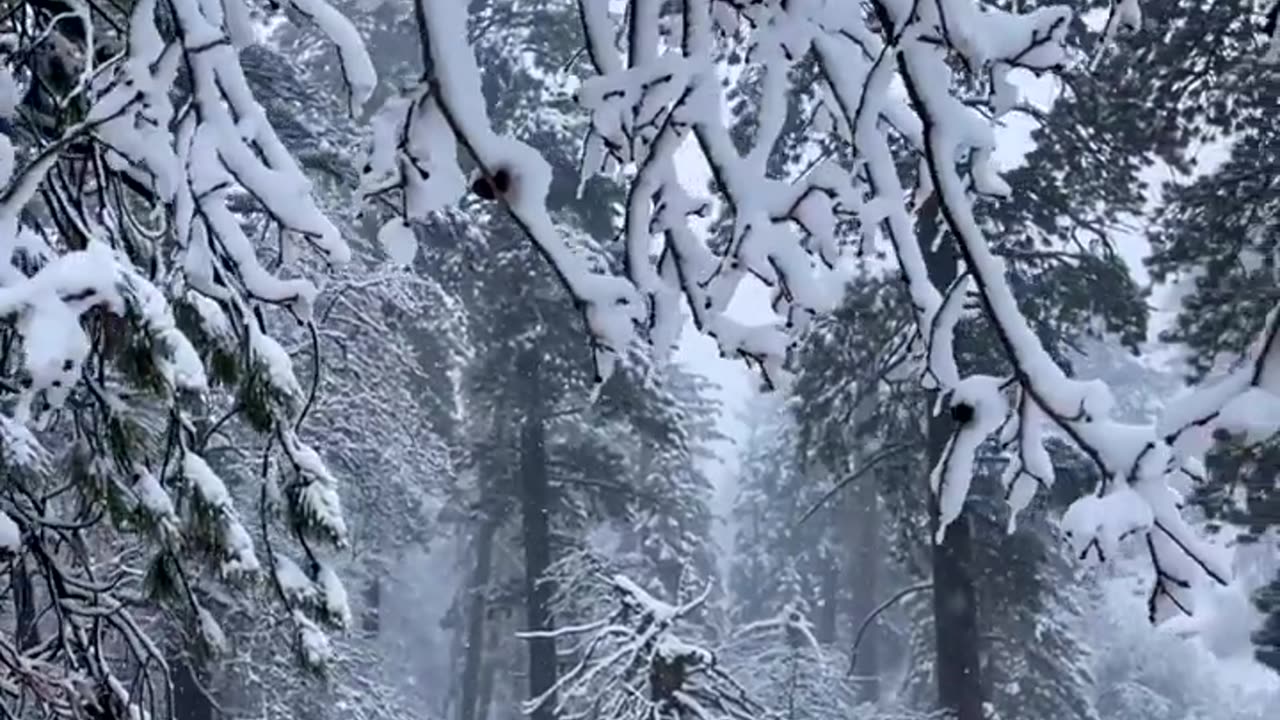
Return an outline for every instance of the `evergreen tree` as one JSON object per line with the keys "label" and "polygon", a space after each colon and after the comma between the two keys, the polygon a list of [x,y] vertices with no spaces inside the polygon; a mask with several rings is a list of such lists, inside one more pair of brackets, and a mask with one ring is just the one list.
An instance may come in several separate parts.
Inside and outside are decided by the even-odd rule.
{"label": "evergreen tree", "polygon": [[789,599],[780,597],[779,579],[790,572],[806,598],[819,598],[830,573],[826,570],[834,561],[840,539],[833,533],[835,526],[805,519],[806,512],[818,502],[822,488],[799,464],[796,429],[786,409],[786,401],[778,395],[755,396],[744,412],[749,432],[742,444],[737,483],[738,494],[733,507],[734,535],[734,561],[730,570],[729,587],[733,597],[734,617],[740,622],[748,623],[774,616],[780,603]]}
{"label": "evergreen tree", "polygon": [[[219,616],[229,597],[244,603],[254,581],[272,590],[276,605],[257,604],[259,614],[281,609],[283,634],[304,665],[320,670],[331,656],[326,628],[344,627],[350,613],[331,551],[350,542],[337,484],[305,423],[322,381],[318,348],[310,344],[311,373],[295,372],[282,319],[317,333],[318,270],[348,262],[352,252],[285,143],[288,132],[263,114],[239,52],[254,41],[243,4],[126,2],[103,5],[36,0],[9,4],[0,19],[1,171],[6,188],[0,207],[5,293],[5,429],[6,481],[0,492],[5,574],[20,574],[20,647],[1,635],[3,706],[50,716],[166,716],[174,712],[164,637],[187,631],[192,654],[216,655],[229,649]],[[343,21],[322,26],[340,49],[348,109],[361,107],[374,83],[367,56]],[[214,450],[225,436],[254,437],[259,469],[242,481],[253,484],[258,517],[251,520],[234,474]],[[279,243],[308,247],[296,262],[263,261],[272,250],[245,231],[263,216]],[[293,546],[268,542],[267,534],[292,537]],[[206,34],[225,39],[200,51]]]}
{"label": "evergreen tree", "polygon": [[[1183,362],[1191,380],[1201,380],[1209,373],[1239,367],[1265,325],[1275,303],[1275,209],[1278,198],[1271,179],[1280,157],[1270,105],[1278,86],[1274,72],[1252,70],[1262,61],[1257,50],[1263,19],[1249,2],[1227,2],[1214,4],[1176,3],[1169,19],[1168,52],[1182,78],[1181,86],[1158,86],[1151,91],[1153,102],[1176,98],[1194,119],[1195,139],[1226,144],[1225,161],[1202,168],[1188,152],[1179,166],[1183,176],[1165,187],[1159,212],[1149,234],[1153,250],[1148,264],[1155,279],[1168,285],[1177,313],[1162,338],[1185,347]],[[1280,484],[1276,484],[1280,447],[1267,433],[1267,420],[1256,417],[1218,418],[1217,438],[1229,441],[1215,447],[1207,460],[1208,482],[1195,488],[1196,501],[1213,520],[1241,528],[1242,541],[1272,542],[1270,532],[1280,525]],[[1280,585],[1279,576],[1257,594],[1257,605],[1268,617],[1256,637],[1258,659],[1280,671],[1280,606],[1273,600]],[[1213,48],[1206,43],[1204,32],[1214,32]],[[1207,445],[1208,438],[1191,439]]]}
{"label": "evergreen tree", "polygon": [[[1093,708],[1094,680],[1090,666],[1092,655],[1082,635],[1086,622],[1080,596],[1081,574],[1063,545],[1054,541],[1049,515],[1062,509],[1052,507],[1048,499],[1022,511],[1017,519],[1018,532],[1008,533],[1009,517],[995,473],[997,462],[976,479],[980,484],[969,510],[975,518],[975,561],[982,569],[978,576],[980,610],[985,634],[983,675],[988,684],[990,704],[999,718],[1049,717],[1097,720],[1097,711]],[[1064,450],[1056,465],[1059,481],[1071,484],[1070,472],[1089,474],[1084,459]]]}
{"label": "evergreen tree", "polygon": [[[249,82],[264,99],[266,115],[280,124],[284,142],[315,179],[319,201],[360,254],[352,269],[332,274],[317,302],[323,323],[314,336],[286,325],[277,329],[304,366],[321,367],[316,399],[310,407],[311,428],[326,441],[321,454],[334,470],[353,480],[343,497],[354,553],[338,565],[343,575],[360,583],[350,602],[353,630],[358,621],[360,633],[340,642],[341,661],[327,673],[324,685],[292,676],[276,650],[282,638],[255,623],[253,606],[229,606],[224,625],[238,657],[232,663],[198,669],[226,712],[284,717],[306,702],[316,718],[345,713],[389,715],[406,712],[411,703],[401,695],[405,686],[387,683],[377,616],[386,572],[408,548],[425,545],[434,535],[421,521],[432,514],[454,477],[450,447],[454,410],[450,377],[460,355],[458,321],[450,316],[457,305],[440,285],[388,260],[356,217],[355,184],[360,162],[358,137],[349,121],[326,108],[341,106],[304,65],[287,57],[271,42],[244,50],[242,59]],[[232,476],[248,477],[257,472],[258,454],[238,454],[237,448],[254,445],[252,438],[232,433],[216,449],[226,453],[221,464]],[[430,336],[445,356],[436,364],[424,364],[416,337]],[[280,241],[278,262],[293,264],[298,253],[287,238]],[[254,486],[242,483],[232,491],[245,494],[244,503],[258,502]],[[289,537],[276,537],[275,546],[306,555]],[[248,214],[246,222],[268,229],[263,218]]]}

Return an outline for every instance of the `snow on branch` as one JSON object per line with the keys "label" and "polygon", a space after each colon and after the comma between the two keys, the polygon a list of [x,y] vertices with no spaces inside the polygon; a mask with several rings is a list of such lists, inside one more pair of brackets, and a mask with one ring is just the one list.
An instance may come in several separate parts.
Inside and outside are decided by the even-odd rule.
{"label": "snow on branch", "polygon": [[473,187],[481,197],[500,202],[512,219],[545,258],[582,313],[593,344],[597,376],[602,380],[610,374],[616,357],[632,342],[633,325],[640,320],[642,309],[630,283],[594,268],[592,259],[579,253],[556,229],[546,205],[551,182],[551,167],[536,150],[516,138],[495,133],[480,89],[481,75],[468,41],[465,6],[448,0],[415,0],[424,21],[423,48],[429,67],[425,87],[404,98],[393,98],[380,112],[364,182],[366,196],[397,188],[402,190],[404,217],[389,222],[397,225],[423,219],[423,214],[458,200],[464,187],[453,147],[461,145],[479,172]]}
{"label": "snow on branch", "polygon": [[[1076,501],[1062,520],[1069,540],[1082,556],[1095,550],[1100,560],[1128,536],[1143,535],[1156,574],[1149,611],[1153,622],[1177,611],[1191,612],[1190,587],[1203,578],[1225,583],[1231,574],[1230,562],[1222,551],[1199,538],[1180,513],[1181,501],[1170,483],[1191,458],[1175,451],[1155,427],[1128,426],[1110,419],[1111,392],[1103,383],[1072,381],[1052,360],[1018,308],[1002,262],[995,257],[975,218],[971,193],[957,167],[968,158],[973,190],[1008,194],[989,167],[993,131],[987,121],[955,94],[949,47],[970,68],[981,68],[996,60],[1046,72],[1066,63],[1066,8],[1044,8],[1019,17],[994,11],[980,12],[968,2],[942,2],[913,14],[897,3],[877,2],[877,14],[884,26],[904,25],[918,39],[904,44],[898,56],[899,75],[924,128],[926,162],[942,215],[955,241],[981,302],[1015,371],[1011,391],[1022,409],[1015,430],[1022,470],[1011,476],[1013,505],[1025,505],[1036,481],[1049,482],[1035,415],[1042,413],[1095,461],[1104,478],[1096,493]],[[957,513],[962,493],[941,493],[943,518]],[[977,411],[973,420],[963,424],[957,438],[969,433],[982,413]],[[952,404],[975,405],[958,396],[959,385],[952,389]],[[988,404],[997,400],[994,386],[986,392]],[[933,36],[943,41],[942,45],[925,40]]]}
{"label": "snow on branch", "polygon": [[[213,612],[203,605],[202,583],[223,579],[252,580],[264,566],[256,542],[206,446],[211,430],[234,416],[282,443],[273,450],[296,468],[287,517],[311,559],[305,576],[320,600],[305,608],[284,601],[299,633],[323,647],[321,623],[338,627],[346,623],[345,590],[324,563],[323,549],[346,541],[333,478],[299,435],[311,399],[295,373],[292,359],[268,332],[272,312],[310,328],[318,287],[306,270],[263,260],[244,227],[257,216],[282,237],[311,246],[318,263],[338,265],[350,260],[351,248],[314,199],[311,184],[266,117],[240,64],[240,50],[258,41],[245,0],[139,0],[127,3],[19,2],[0,16],[0,326],[6,338],[0,392],[0,442],[7,478],[0,488],[0,570],[10,582],[33,584],[28,609],[42,620],[0,639],[0,704],[52,717],[157,717],[173,712],[165,655],[150,636],[157,621],[138,606],[179,610],[211,653],[227,644]],[[292,6],[336,43],[354,112],[368,99],[377,78],[352,25],[323,0],[293,0]],[[206,413],[227,403],[235,406],[215,423]],[[273,569],[280,563],[268,546],[265,557]],[[263,504],[262,527],[276,516]]]}
{"label": "snow on branch", "polygon": [[[1173,488],[1184,476],[1193,476],[1214,428],[1266,436],[1280,429],[1274,394],[1280,391],[1278,316],[1271,316],[1249,366],[1171,406],[1155,427],[1123,424],[1111,419],[1112,393],[1103,383],[1072,380],[1049,356],[1018,307],[1002,260],[995,256],[975,214],[975,196],[1006,197],[1014,193],[995,168],[996,123],[1020,103],[1012,72],[1055,73],[1078,61],[1080,52],[1066,44],[1071,8],[1048,4],[1015,13],[973,0],[879,0],[855,5],[829,0],[631,0],[620,14],[604,2],[579,2],[587,71],[576,96],[592,123],[583,149],[582,179],[599,173],[622,179],[628,190],[620,252],[627,282],[587,273],[555,234],[544,205],[547,165],[529,146],[493,135],[479,92],[479,71],[463,42],[465,20],[460,6],[441,0],[422,0],[433,79],[419,101],[405,103],[401,117],[420,118],[423,135],[405,134],[403,118],[386,123],[403,147],[421,148],[433,163],[444,159],[457,190],[447,130],[473,156],[490,188],[506,195],[513,177],[536,177],[537,193],[516,186],[506,205],[559,271],[566,287],[586,307],[597,346],[615,350],[636,332],[665,353],[675,344],[686,304],[698,329],[716,340],[723,355],[744,358],[760,369],[767,385],[776,384],[809,317],[833,308],[842,293],[839,265],[850,248],[868,249],[885,236],[912,302],[927,386],[960,425],[933,477],[944,527],[962,512],[977,447],[994,433],[1012,458],[1005,476],[1009,504],[1016,513],[1055,478],[1044,445],[1046,432],[1063,433],[1093,460],[1104,478],[1095,492],[1077,501],[1063,519],[1068,538],[1080,556],[1109,556],[1125,541],[1139,542],[1153,564],[1152,621],[1191,610],[1191,587],[1204,581],[1226,583],[1232,569],[1223,552],[1198,536],[1181,513],[1182,500]],[[779,149],[790,103],[807,89],[795,82],[805,62],[817,68],[818,112],[830,127],[807,127],[812,146],[834,142],[848,150],[845,161],[825,153],[800,170],[769,162]],[[951,339],[968,300],[976,297],[1014,371],[1009,377],[961,376]],[[750,138],[734,137],[724,116],[724,56],[744,50],[756,86]],[[942,237],[917,237],[917,218],[938,215],[960,257],[959,281],[941,289],[925,261]],[[726,308],[748,275],[771,288],[776,316],[759,325],[742,325],[726,315]],[[676,153],[694,147],[712,173],[711,196],[700,198],[676,174]],[[1104,40],[1141,20],[1136,1],[1115,2]],[[723,244],[710,243],[694,226],[715,207],[723,208]],[[418,152],[377,152],[378,166],[391,175]],[[920,168],[912,188],[898,169],[904,159]]]}
{"label": "snow on branch", "polygon": [[525,639],[549,635],[576,641],[575,663],[562,674],[556,684],[543,695],[525,703],[528,712],[548,704],[556,717],[568,719],[605,718],[612,720],[647,720],[654,717],[675,720],[754,720],[762,716],[765,710],[747,696],[742,687],[719,668],[714,653],[682,639],[675,633],[680,622],[703,605],[711,588],[692,601],[676,606],[657,599],[623,574],[604,579],[611,592],[614,607],[606,616],[586,624],[542,632],[519,633]]}

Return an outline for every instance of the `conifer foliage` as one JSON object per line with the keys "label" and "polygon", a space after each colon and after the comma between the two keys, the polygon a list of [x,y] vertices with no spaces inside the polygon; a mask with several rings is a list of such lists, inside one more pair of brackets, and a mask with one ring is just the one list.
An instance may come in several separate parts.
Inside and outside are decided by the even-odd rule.
{"label": "conifer foliage", "polygon": [[[0,636],[0,705],[52,717],[162,717],[173,710],[169,666],[152,631],[165,616],[181,619],[208,654],[227,649],[210,589],[258,585],[276,597],[302,664],[320,670],[331,656],[326,630],[349,621],[346,593],[328,557],[349,540],[335,478],[309,440],[305,422],[323,378],[316,337],[316,301],[324,269],[350,262],[352,249],[317,203],[312,185],[255,98],[239,53],[255,41],[255,19],[242,1],[142,0],[122,3],[32,0],[6,4],[0,16],[0,236],[4,353],[4,477],[0,493],[0,570],[22,588],[17,634]],[[373,67],[351,25],[320,0],[288,3],[336,47],[347,82],[346,105],[356,112],[374,89]],[[209,449],[215,436],[244,429],[262,438],[253,476],[228,478]],[[307,261],[268,260],[269,244],[247,233],[244,220],[255,216],[275,243],[306,247]],[[283,321],[301,328],[313,364],[298,372],[277,329]],[[231,488],[253,482],[255,503],[245,506]]]}

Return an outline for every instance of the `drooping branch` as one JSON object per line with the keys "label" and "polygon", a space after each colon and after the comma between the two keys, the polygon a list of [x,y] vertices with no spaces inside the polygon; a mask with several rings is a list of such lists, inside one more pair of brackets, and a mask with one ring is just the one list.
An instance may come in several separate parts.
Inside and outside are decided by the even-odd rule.
{"label": "drooping branch", "polygon": [[850,655],[850,664],[847,672],[851,677],[856,669],[859,649],[865,634],[879,616],[890,609],[899,602],[915,594],[933,590],[933,582],[923,582],[903,588],[883,601],[869,612],[860,623],[855,633]]}
{"label": "drooping branch", "polygon": [[[202,414],[217,412],[228,384],[246,400],[247,413],[228,413],[207,432],[223,432],[250,414],[252,423],[293,427],[288,452],[306,475],[287,500],[290,528],[341,539],[342,519],[329,495],[333,479],[297,433],[314,394],[302,391],[289,356],[269,333],[272,308],[306,323],[318,291],[306,268],[265,267],[243,225],[257,219],[306,241],[319,263],[342,264],[352,253],[335,225],[320,210],[309,181],[270,123],[241,64],[240,50],[255,39],[244,0],[140,0],[122,5],[69,1],[73,21],[49,15],[47,3],[19,3],[0,19],[0,115],[5,121],[0,139],[0,322],[6,330],[4,386],[15,388],[0,415],[8,478],[0,489],[0,515],[19,529],[16,543],[0,552],[0,572],[28,573],[48,638],[0,662],[0,704],[54,717],[114,716],[169,717],[174,711],[169,666],[156,638],[181,620],[206,652],[225,651],[226,638],[208,606],[207,583],[252,577],[261,567],[257,548],[229,489],[203,456]],[[372,88],[369,59],[349,23],[321,0],[295,1],[336,43],[357,107]],[[298,628],[340,625],[344,593],[316,543],[314,564],[296,585],[318,599],[294,617]],[[30,71],[30,85],[21,96],[10,69],[20,64]],[[32,158],[15,173],[14,156]]]}

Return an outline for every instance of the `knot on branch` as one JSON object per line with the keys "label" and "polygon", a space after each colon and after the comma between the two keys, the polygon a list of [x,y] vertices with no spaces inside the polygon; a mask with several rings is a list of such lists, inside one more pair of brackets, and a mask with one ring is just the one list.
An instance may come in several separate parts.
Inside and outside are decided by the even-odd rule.
{"label": "knot on branch", "polygon": [[950,413],[952,420],[961,426],[965,426],[973,420],[975,413],[973,405],[965,402],[959,402],[952,405],[950,409]]}
{"label": "knot on branch", "polygon": [[492,175],[488,175],[483,172],[477,174],[470,186],[473,193],[485,200],[494,200],[508,192],[512,185],[512,176],[509,170],[504,167],[494,171]]}

